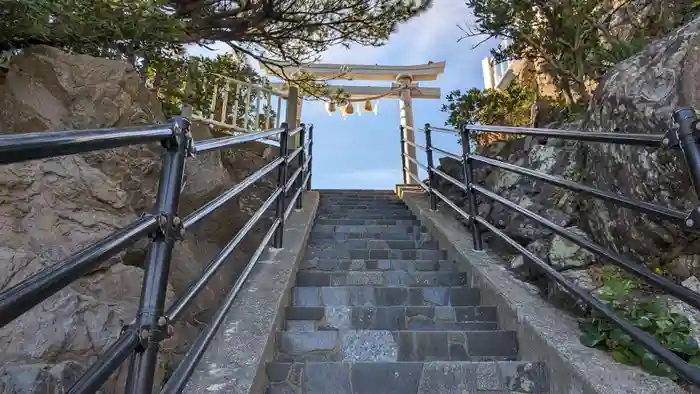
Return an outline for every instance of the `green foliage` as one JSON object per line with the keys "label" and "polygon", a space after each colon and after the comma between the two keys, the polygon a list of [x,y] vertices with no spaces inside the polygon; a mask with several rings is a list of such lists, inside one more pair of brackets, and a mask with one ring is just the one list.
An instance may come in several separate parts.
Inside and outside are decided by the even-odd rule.
{"label": "green foliage", "polygon": [[398,25],[420,14],[432,5],[432,1],[378,0],[368,1],[322,0],[208,1],[178,0],[4,0],[0,9],[0,51],[38,44],[45,44],[97,55],[130,59],[149,58],[163,50],[190,44],[207,45],[217,42],[228,44],[237,52],[271,64],[298,64],[315,60],[324,51],[333,45],[355,43],[372,46],[382,46]]}
{"label": "green foliage", "polygon": [[472,124],[492,124],[516,126],[523,126],[529,124],[530,108],[533,102],[534,92],[530,89],[524,87],[517,83],[512,83],[506,90],[487,89],[481,90],[474,88],[463,93],[459,90],[451,91],[446,97],[448,103],[442,106],[441,111],[449,113],[449,117],[445,124],[457,128],[461,123]]}
{"label": "green foliage", "polygon": [[[156,89],[159,97],[163,103],[166,114],[177,114],[183,102],[193,106],[194,110],[200,112],[205,116],[209,116],[212,112],[211,104],[214,94],[213,89],[217,86],[217,107],[212,109],[219,119],[226,86],[226,79],[222,77],[217,77],[216,74],[226,76],[242,82],[248,82],[257,86],[263,86],[266,82],[242,57],[230,54],[213,57],[183,56],[162,56],[151,59],[144,71],[147,83]],[[236,119],[241,119],[243,115],[243,107],[247,93],[247,87],[241,87],[236,91],[235,84],[230,83],[227,106],[228,110],[227,116],[235,115]],[[251,103],[255,103],[260,93],[257,89],[251,89]],[[252,104],[247,111],[252,111],[256,109]],[[238,103],[238,108],[234,109],[233,103]],[[262,113],[270,109],[262,108]]]}
{"label": "green foliage", "polygon": [[138,0],[128,1],[106,0],[26,0],[16,1],[3,1],[0,13],[0,49],[20,48],[33,44],[47,44],[86,54],[103,57],[130,59],[138,52],[143,54],[161,50],[177,42],[183,35],[183,24],[168,14],[165,7],[167,0]]}
{"label": "green foliage", "polygon": [[[587,84],[598,79],[615,64],[638,52],[652,39],[667,32],[683,23],[683,10],[691,7],[683,0],[669,12],[642,17],[630,13],[631,2],[614,2],[594,0],[559,0],[553,1],[531,0],[466,0],[467,5],[472,7],[475,18],[474,28],[468,31],[468,35],[510,39],[509,46],[492,51],[497,62],[509,59],[526,59],[543,65],[544,71],[552,77],[558,89],[566,96],[568,103],[587,102],[588,98]],[[640,0],[635,2],[635,7],[653,6],[654,0]]]}
{"label": "green foliage", "polygon": [[[489,89],[481,90],[474,88],[463,93],[459,90],[451,91],[446,97],[447,103],[442,106],[441,111],[450,114],[445,124],[458,129],[461,124],[472,124],[518,126],[528,126],[530,122],[531,110],[536,95],[534,90],[522,85],[515,80],[505,90]],[[472,134],[474,142],[479,146],[485,146],[496,141],[519,137],[515,135],[508,135],[497,133],[482,132]]]}
{"label": "green foliage", "polygon": [[[665,304],[655,300],[639,301],[632,296],[633,291],[640,287],[640,283],[636,280],[625,277],[617,268],[608,267],[602,276],[603,284],[600,298],[614,310],[639,328],[650,334],[661,344],[691,364],[700,366],[700,347],[695,339],[690,333],[690,324],[688,318],[682,314],[672,313]],[[679,376],[664,363],[615,325],[603,317],[595,315],[581,322],[580,327],[583,333],[580,339],[582,344],[588,347],[595,347],[609,350],[616,361],[629,365],[640,366],[649,373],[677,380]]]}
{"label": "green foliage", "polygon": [[[432,5],[432,1],[379,0],[365,1],[327,0],[201,1],[189,0],[4,0],[0,9],[0,52],[8,50],[17,51],[32,45],[44,44],[83,54],[128,61],[144,74],[157,89],[168,113],[176,112],[185,95],[198,109],[207,109],[198,95],[204,92],[204,86],[198,86],[194,76],[213,71],[256,83],[263,81],[241,60],[243,56],[259,61],[271,72],[297,86],[306,94],[322,98],[330,93],[324,82],[302,73],[287,75],[282,66],[302,64],[317,60],[322,52],[337,44],[348,46],[353,43],[369,46],[382,46],[398,25],[422,13]],[[199,58],[186,61],[185,49],[191,44],[207,47],[215,43],[225,43],[232,49],[235,56],[210,60]],[[189,88],[184,88],[185,62],[192,67]],[[258,99],[253,92],[253,103]]]}

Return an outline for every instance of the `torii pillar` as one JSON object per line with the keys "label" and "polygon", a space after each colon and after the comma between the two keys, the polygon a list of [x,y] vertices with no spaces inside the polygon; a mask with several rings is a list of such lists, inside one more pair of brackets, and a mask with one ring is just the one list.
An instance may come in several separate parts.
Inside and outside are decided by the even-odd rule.
{"label": "torii pillar", "polygon": [[[400,98],[400,123],[402,127],[402,135],[403,143],[402,150],[406,155],[403,159],[403,165],[402,172],[407,170],[411,174],[415,176],[415,179],[419,179],[417,165],[409,159],[416,160],[417,156],[415,147],[409,143],[415,143],[415,133],[413,112],[411,90],[409,87],[412,82],[412,77],[405,75],[399,75],[396,81],[399,86],[407,87],[401,91]],[[414,184],[415,180],[411,177],[406,175],[404,181],[408,184]]]}

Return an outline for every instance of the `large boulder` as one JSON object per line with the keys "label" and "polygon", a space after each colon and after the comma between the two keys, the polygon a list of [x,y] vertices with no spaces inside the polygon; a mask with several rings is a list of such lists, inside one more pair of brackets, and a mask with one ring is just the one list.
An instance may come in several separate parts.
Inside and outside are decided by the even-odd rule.
{"label": "large boulder", "polygon": [[[0,167],[0,289],[7,289],[29,276],[126,225],[153,208],[161,165],[162,148],[157,143],[49,159],[39,160]],[[148,243],[146,239],[122,253],[0,330],[0,341],[4,349],[0,354],[0,393],[62,393],[118,336],[123,325],[131,322],[137,310]],[[4,83],[0,85],[0,133],[19,133],[72,129],[114,127],[165,122],[160,104],[131,66],[122,62],[68,54],[54,48],[40,46],[28,49],[21,55],[13,57]],[[275,187],[271,175],[193,227],[176,247],[169,277],[168,304],[183,293],[210,261],[240,228]],[[269,154],[257,143],[249,143],[228,152],[213,152],[188,160],[179,213],[184,217],[269,161]],[[218,304],[266,231],[256,228],[187,311],[185,320],[175,327],[175,337],[165,343],[155,384],[160,384],[167,369],[172,369],[200,329],[191,324],[202,323],[201,313]],[[124,377],[123,371],[102,389],[106,393],[116,392]],[[207,128],[194,124],[194,133],[197,140],[213,137]]]}
{"label": "large boulder", "polygon": [[[584,123],[585,130],[613,131],[623,133],[663,134],[673,127],[673,112],[684,106],[700,108],[700,19],[696,19],[662,39],[655,41],[639,54],[619,64],[605,76],[594,93]],[[693,189],[687,167],[679,150],[648,148],[611,144],[586,143],[582,145],[583,179],[586,184],[638,200],[650,202],[688,212],[698,207],[698,197]],[[580,199],[583,207],[582,227],[590,233],[595,241],[620,253],[630,254],[646,264],[668,265],[682,257],[700,254],[700,244],[698,236],[686,230],[681,223],[673,223],[595,199]],[[678,267],[693,275],[697,273],[697,266],[693,264],[689,267]]]}
{"label": "large boulder", "polygon": [[[578,220],[578,213],[572,204],[575,196],[571,193],[541,181],[509,171],[489,166],[477,164],[475,170],[475,181],[489,190],[561,226],[576,225]],[[497,142],[481,149],[478,154],[548,174],[571,178],[579,175],[576,158],[578,144],[552,140],[545,140],[529,137]],[[505,206],[478,194],[477,207],[480,216],[487,218],[490,222],[523,245],[545,242],[550,243],[553,232]],[[438,177],[438,188],[448,197],[469,213],[469,206],[465,193],[451,183]],[[442,171],[459,180],[464,181],[461,163],[451,158],[440,158],[440,167]],[[536,249],[541,258],[546,258],[548,254],[548,247]],[[489,233],[484,233],[485,239],[500,244],[498,239]]]}
{"label": "large boulder", "polygon": [[[108,151],[101,162],[114,167],[110,174],[95,164],[97,154],[68,156],[8,165],[0,168],[0,210],[3,224],[0,230],[0,242],[3,246],[3,263],[0,267],[0,285],[6,289],[135,220],[138,216],[131,203],[133,198],[121,175],[128,170],[120,171],[112,158],[113,151]],[[124,254],[119,254],[99,270],[81,278],[0,330],[0,337],[5,349],[0,355],[3,368],[0,386],[8,392],[23,393],[35,385],[65,389],[64,384],[69,384],[117,338],[122,327],[133,319],[138,306],[143,270],[125,265]],[[151,121],[162,114],[153,114],[151,110],[159,107],[138,95],[140,80],[128,66],[116,62],[69,55],[52,48],[36,47],[13,59],[4,84],[0,88],[0,130],[6,133],[16,133],[77,128],[123,126],[128,124]],[[113,392],[117,381],[113,379],[104,391]],[[164,368],[162,364],[157,373],[162,379]]]}

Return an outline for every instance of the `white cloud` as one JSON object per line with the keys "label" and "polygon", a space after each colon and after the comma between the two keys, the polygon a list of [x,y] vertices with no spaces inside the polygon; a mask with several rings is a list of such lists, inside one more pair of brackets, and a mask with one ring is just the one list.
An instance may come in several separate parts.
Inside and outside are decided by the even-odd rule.
{"label": "white cloud", "polygon": [[438,61],[443,60],[434,57],[447,55],[446,51],[462,34],[458,26],[470,19],[471,15],[470,11],[462,0],[435,0],[433,7],[420,16],[398,27],[397,32],[392,35],[387,45],[375,48],[371,47],[353,46],[348,50],[341,46],[333,47],[322,56],[322,61],[332,63],[377,64],[389,64],[404,65],[423,64],[429,61]]}
{"label": "white cloud", "polygon": [[[478,41],[470,38],[456,45],[456,41],[464,34],[458,26],[469,22],[472,18],[471,11],[462,0],[435,0],[433,7],[421,15],[399,26],[386,45],[379,47],[366,47],[354,44],[349,50],[340,45],[331,48],[321,55],[321,63],[355,64],[409,65],[424,64],[430,61],[440,61],[455,57],[453,53],[457,51],[465,53],[470,52],[471,45]],[[231,51],[227,44],[217,43],[211,46],[213,51],[194,45],[188,48],[188,52],[194,55],[213,56],[217,53],[223,53]],[[256,70],[260,71],[258,62],[252,59],[251,64]],[[344,81],[348,84],[354,84],[355,81]],[[481,62],[474,62],[479,68]],[[453,65],[454,68],[462,65]]]}

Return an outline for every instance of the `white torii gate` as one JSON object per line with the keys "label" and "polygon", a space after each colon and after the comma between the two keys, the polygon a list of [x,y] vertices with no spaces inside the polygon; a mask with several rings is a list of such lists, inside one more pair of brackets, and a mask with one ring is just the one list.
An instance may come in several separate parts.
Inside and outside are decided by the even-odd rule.
{"label": "white torii gate", "polygon": [[[339,79],[345,80],[382,81],[394,81],[390,87],[367,86],[343,86],[331,85],[331,89],[341,89],[345,93],[350,95],[350,99],[391,98],[398,98],[400,102],[400,122],[402,126],[404,143],[403,150],[407,156],[404,160],[404,167],[418,179],[418,169],[415,163],[416,157],[416,148],[408,143],[415,143],[414,119],[413,114],[412,99],[437,99],[441,98],[440,88],[420,87],[417,82],[437,80],[438,76],[444,72],[445,61],[412,66],[393,66],[341,64],[315,64],[299,67],[287,67],[282,70],[287,75],[293,75],[297,72],[303,72],[325,80]],[[292,118],[296,118],[297,125],[301,117],[301,104],[303,100],[298,100],[298,105],[291,109],[294,113]],[[410,176],[404,181],[409,184],[416,183]],[[272,84],[278,88],[282,88],[282,84]]]}

